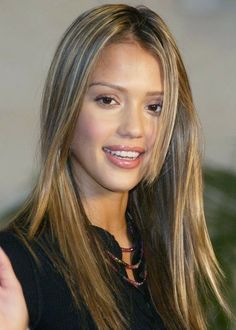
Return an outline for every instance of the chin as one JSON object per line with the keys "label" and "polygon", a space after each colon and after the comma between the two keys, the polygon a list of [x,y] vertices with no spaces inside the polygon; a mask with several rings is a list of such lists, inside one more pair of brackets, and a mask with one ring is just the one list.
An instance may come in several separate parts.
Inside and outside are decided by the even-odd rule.
{"label": "chin", "polygon": [[131,190],[137,186],[140,181],[141,180],[136,180],[132,182],[127,182],[127,179],[126,182],[122,182],[121,180],[118,182],[109,182],[109,184],[104,185],[105,188],[111,191],[116,192],[127,192]]}

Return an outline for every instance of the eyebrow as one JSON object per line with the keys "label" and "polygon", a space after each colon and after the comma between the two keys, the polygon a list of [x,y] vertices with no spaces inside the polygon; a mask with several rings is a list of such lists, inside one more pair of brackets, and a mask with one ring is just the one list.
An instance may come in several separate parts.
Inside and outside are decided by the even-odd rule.
{"label": "eyebrow", "polygon": [[[110,84],[112,83],[102,82],[93,82],[89,85],[89,89],[90,88],[94,86],[105,86],[111,88],[116,89],[122,92],[127,92],[127,89],[118,85]],[[162,95],[165,93],[162,91],[150,91],[145,94],[148,96]]]}

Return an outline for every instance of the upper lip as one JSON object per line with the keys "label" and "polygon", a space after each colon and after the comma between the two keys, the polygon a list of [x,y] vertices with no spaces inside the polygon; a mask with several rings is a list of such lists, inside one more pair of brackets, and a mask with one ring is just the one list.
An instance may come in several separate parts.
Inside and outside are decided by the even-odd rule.
{"label": "upper lip", "polygon": [[145,152],[145,149],[143,147],[137,146],[118,145],[113,145],[109,146],[106,146],[102,148],[106,148],[112,151],[131,151],[140,153],[140,154]]}

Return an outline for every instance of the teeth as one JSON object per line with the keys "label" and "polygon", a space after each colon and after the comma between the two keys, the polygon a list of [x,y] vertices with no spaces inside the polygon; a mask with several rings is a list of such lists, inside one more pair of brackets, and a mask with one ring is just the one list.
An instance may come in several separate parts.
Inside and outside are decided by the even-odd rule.
{"label": "teeth", "polygon": [[140,154],[139,152],[133,151],[113,151],[107,148],[104,148],[105,151],[111,153],[111,154],[120,158],[125,158],[136,159]]}

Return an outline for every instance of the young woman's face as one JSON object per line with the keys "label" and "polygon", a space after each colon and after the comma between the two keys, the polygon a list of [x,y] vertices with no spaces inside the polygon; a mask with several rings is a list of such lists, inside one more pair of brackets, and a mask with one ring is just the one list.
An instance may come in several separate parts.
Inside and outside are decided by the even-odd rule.
{"label": "young woman's face", "polygon": [[160,65],[155,57],[135,43],[123,43],[108,46],[103,51],[91,77],[88,90],[85,96],[82,108],[77,122],[71,148],[73,169],[80,187],[89,193],[97,193],[106,190],[120,192],[128,191],[137,185],[143,177],[151,158],[154,142],[157,137],[160,113],[162,108],[163,96],[163,84]]}

